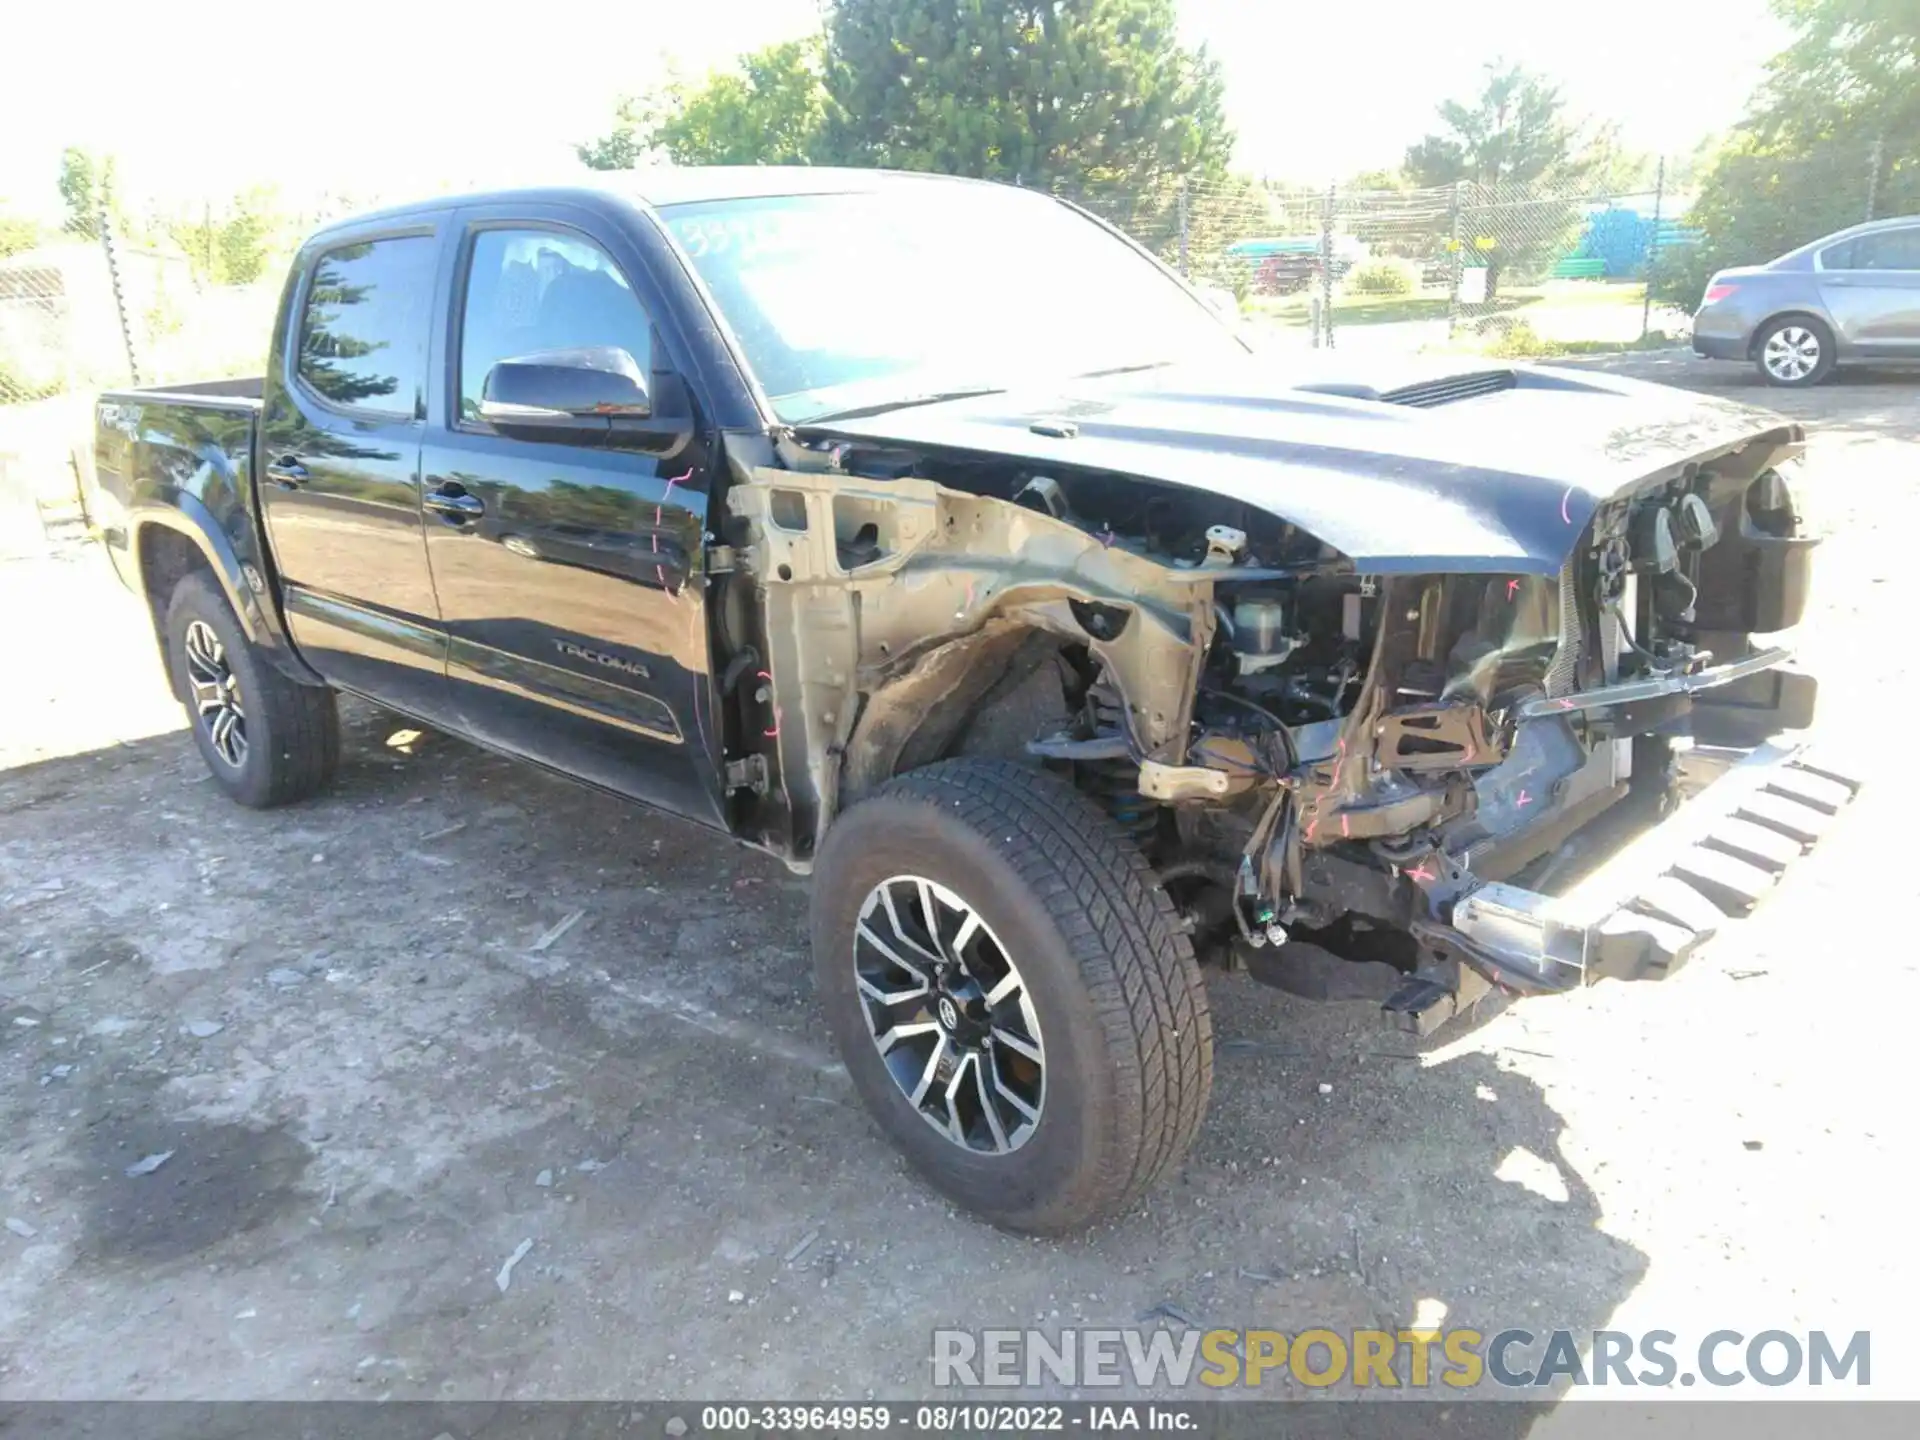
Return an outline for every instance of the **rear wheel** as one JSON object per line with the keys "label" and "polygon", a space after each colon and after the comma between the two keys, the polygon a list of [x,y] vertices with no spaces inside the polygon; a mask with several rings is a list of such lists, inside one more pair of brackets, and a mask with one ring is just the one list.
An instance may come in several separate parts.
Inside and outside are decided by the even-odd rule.
{"label": "rear wheel", "polygon": [[1199,1127],[1211,1084],[1211,1028],[1204,983],[1169,901],[1136,847],[1106,814],[1065,783],[1023,767],[999,762],[952,761],[906,775],[846,812],[830,831],[816,866],[812,935],[820,999],[853,1082],[880,1126],[930,1183],[964,1207],[1005,1228],[1049,1234],[1075,1229],[1124,1208],[1181,1158]]}
{"label": "rear wheel", "polygon": [[213,576],[198,571],[183,578],[174,591],[167,614],[168,659],[177,693],[183,698],[194,739],[215,781],[234,799],[253,808],[266,808],[308,798],[332,779],[339,758],[339,730],[334,696],[330,690],[297,684],[257,657]]}
{"label": "rear wheel", "polygon": [[1789,316],[1768,323],[1756,339],[1755,354],[1757,368],[1768,383],[1782,387],[1801,388],[1820,383],[1831,371],[1835,362],[1835,343],[1828,327],[1811,317]]}

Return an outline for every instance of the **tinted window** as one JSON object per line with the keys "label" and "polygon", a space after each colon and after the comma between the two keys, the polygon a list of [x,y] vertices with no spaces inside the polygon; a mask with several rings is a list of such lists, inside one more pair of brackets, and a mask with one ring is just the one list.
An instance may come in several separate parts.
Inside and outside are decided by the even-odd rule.
{"label": "tinted window", "polygon": [[299,348],[298,374],[316,393],[339,405],[398,416],[414,416],[423,375],[428,306],[432,296],[436,243],[431,236],[410,236],[359,243],[326,252],[317,261],[307,297]]}
{"label": "tinted window", "polygon": [[1819,254],[1819,266],[1825,270],[1842,270],[1852,268],[1855,241],[1848,240],[1822,250]]}
{"label": "tinted window", "polygon": [[618,267],[598,246],[580,237],[539,230],[485,230],[474,238],[462,326],[460,412],[466,419],[477,416],[487,371],[499,361],[546,351],[608,346],[626,350],[643,375],[651,370],[651,322]]}
{"label": "tinted window", "polygon": [[1887,231],[1858,237],[1853,242],[1852,268],[1880,270],[1920,270],[1920,227]]}

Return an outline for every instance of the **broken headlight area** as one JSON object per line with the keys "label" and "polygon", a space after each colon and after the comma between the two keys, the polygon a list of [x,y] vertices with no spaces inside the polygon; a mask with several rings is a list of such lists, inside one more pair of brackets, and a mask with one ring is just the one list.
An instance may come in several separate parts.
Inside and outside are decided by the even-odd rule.
{"label": "broken headlight area", "polygon": [[[1025,756],[1061,773],[1103,807],[1158,872],[1204,958],[1270,970],[1279,947],[1377,963],[1410,984],[1447,971],[1454,1002],[1477,985],[1560,989],[1572,931],[1551,930],[1556,956],[1489,947],[1459,917],[1524,932],[1486,887],[1545,895],[1572,884],[1670,805],[1677,789],[1676,744],[1746,745],[1809,720],[1813,689],[1765,635],[1799,618],[1809,549],[1768,441],[1579,508],[1578,531],[1556,563],[1536,543],[1526,560],[1460,556],[1454,569],[1428,574],[1394,557],[1371,574],[1306,531],[1238,500],[1073,469],[1041,473],[986,456],[892,454],[841,445],[732,492],[748,568],[763,593],[770,719],[754,714],[765,770],[736,793],[798,863],[834,814],[895,774],[950,756]],[[1554,511],[1573,526],[1571,493]]]}
{"label": "broken headlight area", "polygon": [[[1753,635],[1798,620],[1807,556],[1782,479],[1772,470],[1734,481],[1696,472],[1599,508],[1585,538],[1556,574],[1353,575],[1333,569],[1240,583],[1228,568],[1215,583],[1217,623],[1193,706],[1191,740],[1178,764],[1146,750],[1130,737],[1119,687],[1095,666],[1076,673],[1067,688],[1073,719],[1028,747],[1067,770],[1144,844],[1184,912],[1203,955],[1237,966],[1292,938],[1352,959],[1389,963],[1402,975],[1484,959],[1450,927],[1456,904],[1487,884],[1567,886],[1673,803],[1679,780],[1674,743],[1793,728],[1811,719],[1811,680],[1780,669],[1788,655]],[[1553,988],[1544,977],[1479,963],[1480,974],[1515,988]]]}

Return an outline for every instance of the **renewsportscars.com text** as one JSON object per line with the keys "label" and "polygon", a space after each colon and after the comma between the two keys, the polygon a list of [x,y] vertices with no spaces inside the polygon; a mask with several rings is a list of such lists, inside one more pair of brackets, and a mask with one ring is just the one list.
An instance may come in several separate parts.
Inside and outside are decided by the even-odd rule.
{"label": "renewsportscars.com text", "polygon": [[1863,1389],[1871,1386],[1871,1333],[1715,1330],[1688,1341],[1670,1331],[1470,1330],[1229,1330],[1144,1331],[1117,1329],[935,1331],[932,1352],[933,1383],[940,1387],[1117,1386],[1219,1389],[1279,1385],[1470,1389],[1488,1381],[1504,1388],[1531,1389],[1561,1385],[1618,1387],[1843,1385]]}

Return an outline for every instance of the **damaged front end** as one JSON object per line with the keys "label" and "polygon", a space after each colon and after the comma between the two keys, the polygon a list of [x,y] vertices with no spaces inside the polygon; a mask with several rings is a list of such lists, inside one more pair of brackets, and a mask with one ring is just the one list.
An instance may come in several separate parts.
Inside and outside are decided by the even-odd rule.
{"label": "damaged front end", "polygon": [[1811,722],[1815,685],[1769,637],[1799,620],[1811,556],[1779,468],[1798,451],[1798,432],[1781,430],[1674,465],[1565,517],[1570,547],[1558,569],[1360,570],[1343,552],[1241,499],[1072,468],[828,436],[786,437],[779,463],[755,468],[728,492],[744,585],[728,608],[741,756],[729,769],[751,832],[802,869],[837,813],[892,776],[952,755],[1020,755],[1070,776],[1143,848],[1187,920],[1202,956],[1286,982],[1280,958],[1312,952],[1387,967],[1386,1008],[1423,1032],[1489,992],[1563,990],[1598,977],[1667,974],[1727,915],[1741,913],[1851,796],[1852,786],[1769,738]]}

